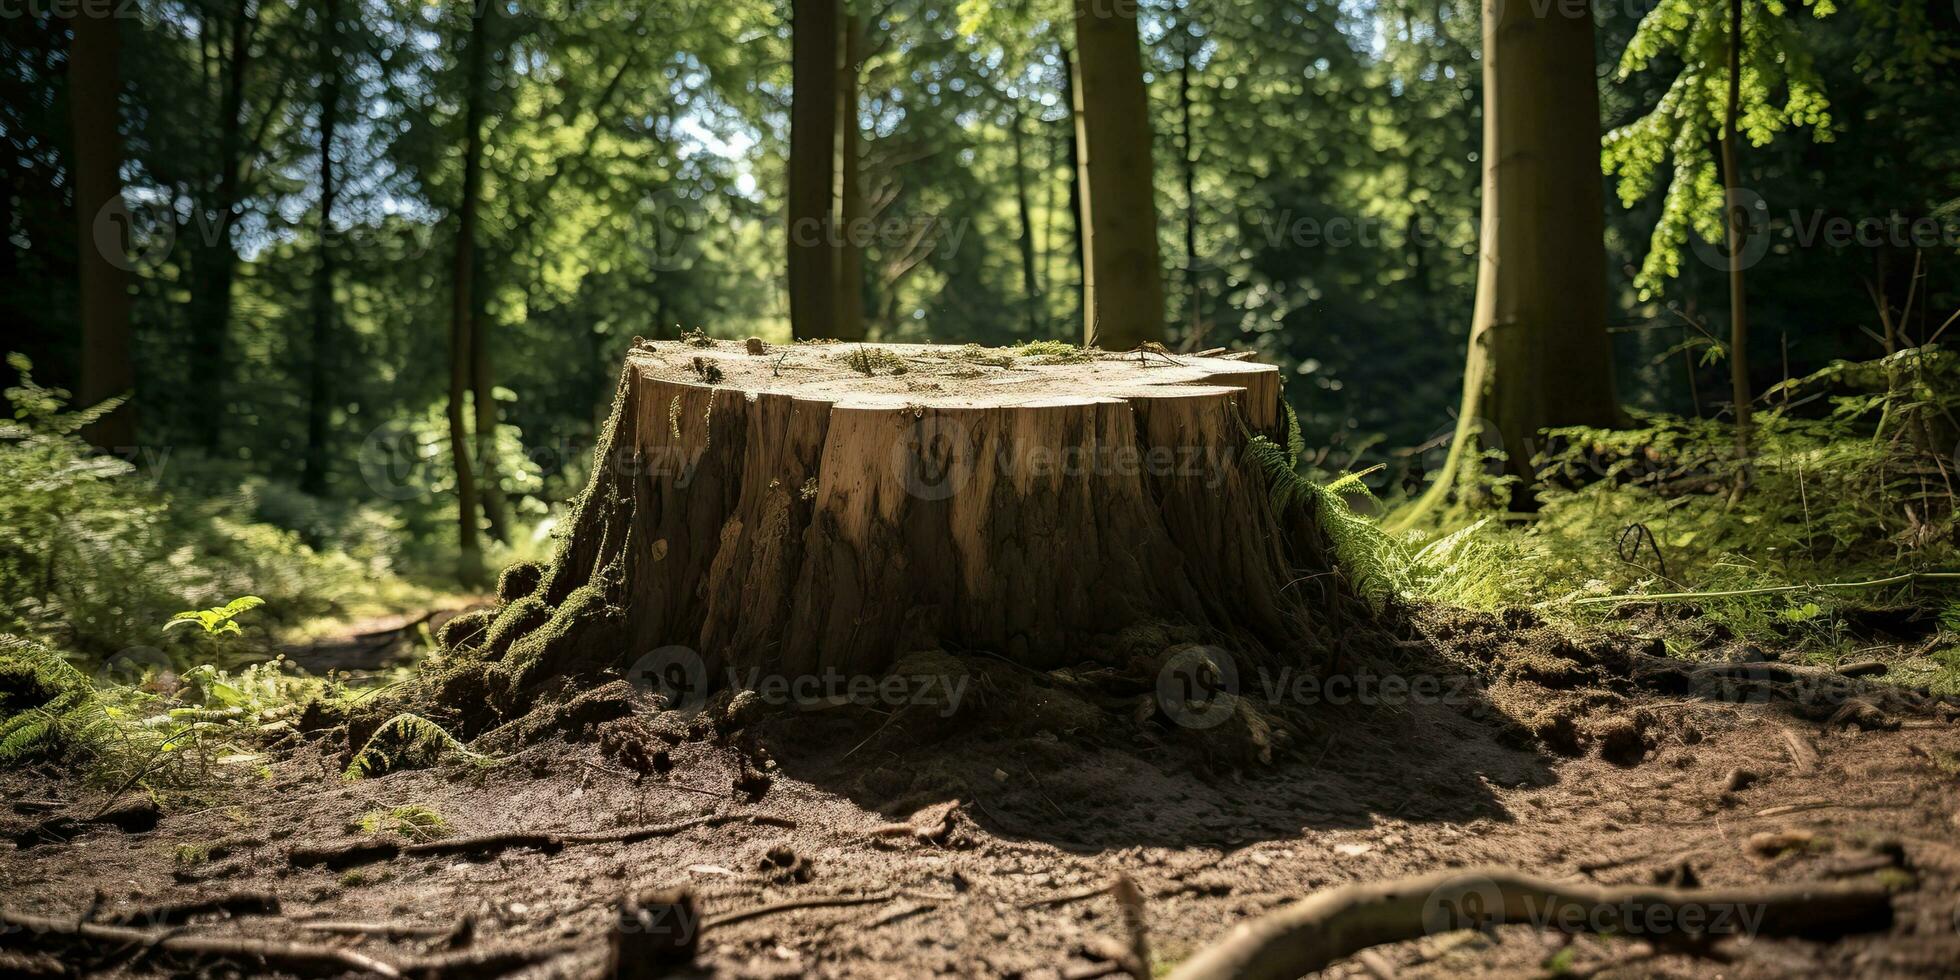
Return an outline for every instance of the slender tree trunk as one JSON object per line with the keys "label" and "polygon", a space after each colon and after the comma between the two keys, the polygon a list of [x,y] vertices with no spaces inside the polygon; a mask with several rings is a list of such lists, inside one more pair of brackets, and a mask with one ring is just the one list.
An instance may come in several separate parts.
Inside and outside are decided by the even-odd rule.
{"label": "slender tree trunk", "polygon": [[[130,312],[123,235],[131,234],[120,186],[119,79],[120,24],[109,12],[82,7],[69,21],[74,32],[68,64],[77,232],[79,317],[82,339],[79,397],[85,406],[132,392],[134,382]],[[101,449],[134,448],[136,438],[136,407],[127,404],[83,431],[84,436]],[[0,227],[0,235],[10,235],[11,227]]]}
{"label": "slender tree trunk", "polygon": [[473,245],[474,267],[472,272],[470,317],[471,383],[477,486],[485,523],[492,538],[505,544],[509,541],[508,509],[501,485],[501,468],[496,445],[496,435],[500,420],[499,409],[495,396],[494,374],[488,337],[489,318],[486,314],[486,261],[482,251]]}
{"label": "slender tree trunk", "polygon": [[[1197,42],[1188,17],[1179,25],[1180,39],[1179,88],[1180,98],[1180,164],[1185,206],[1184,244],[1185,248],[1184,274],[1188,306],[1186,348],[1194,350],[1201,346],[1203,335],[1202,306],[1202,289],[1197,251],[1198,205],[1195,188],[1197,154],[1192,119],[1192,56]],[[1185,15],[1186,5],[1179,3],[1180,16]]]}
{"label": "slender tree trunk", "polygon": [[1023,114],[1021,102],[1017,95],[1014,100],[1011,128],[1014,176],[1019,227],[1018,243],[1021,260],[1026,322],[1031,340],[1039,333],[1039,319],[1040,290],[1037,274],[1037,260],[1027,183],[1023,127]]}
{"label": "slender tree trunk", "polygon": [[[1043,166],[1038,172],[1043,185],[1044,207],[1038,251],[1040,258],[1040,281],[1052,285],[1054,280],[1057,183],[1054,179],[1055,168],[1065,151],[1063,141],[1050,134],[1044,142],[1045,153]],[[1044,295],[1043,311],[1045,320],[1051,318],[1053,311]],[[1037,123],[1046,123],[1045,119],[1038,115]]]}
{"label": "slender tree trunk", "polygon": [[1135,6],[1098,0],[1076,0],[1074,17],[1080,62],[1077,96],[1082,109],[1079,120],[1085,198],[1083,203],[1090,301],[1085,320],[1085,341],[1113,350],[1128,350],[1145,343],[1165,340],[1163,285],[1155,206],[1153,149]]}
{"label": "slender tree trunk", "polygon": [[1072,51],[1064,45],[1061,49],[1064,71],[1064,102],[1070,114],[1066,138],[1067,181],[1072,234],[1072,249],[1077,271],[1077,314],[1087,324],[1092,306],[1091,285],[1087,254],[1086,200],[1081,150],[1082,107],[1076,82],[1078,72],[1077,63]]}
{"label": "slender tree trunk", "polygon": [[223,443],[232,371],[228,335],[237,260],[231,233],[235,224],[244,149],[243,115],[247,77],[252,65],[251,46],[259,8],[247,0],[239,0],[230,27],[228,62],[221,105],[218,184],[208,212],[213,221],[201,231],[208,236],[197,263],[190,332],[194,367],[201,395],[190,403],[193,437],[203,447],[214,450]]}
{"label": "slender tree trunk", "polygon": [[312,288],[312,327],[308,376],[307,438],[301,489],[316,496],[326,491],[328,460],[327,442],[331,399],[329,361],[338,312],[334,295],[333,214],[337,189],[332,152],[336,130],[341,86],[339,40],[340,0],[323,0],[319,66],[321,81],[320,94],[319,167],[320,173],[319,250]]}
{"label": "slender tree trunk", "polygon": [[1727,55],[1728,88],[1726,112],[1721,149],[1725,195],[1731,315],[1731,328],[1729,357],[1736,430],[1735,436],[1738,458],[1746,459],[1750,449],[1752,393],[1749,375],[1748,348],[1748,325],[1743,252],[1746,242],[1748,216],[1739,196],[1738,127],[1741,58],[1743,42],[1743,0],[1728,0],[1729,18],[1729,41]]}
{"label": "slender tree trunk", "polygon": [[474,373],[472,316],[476,305],[474,289],[476,210],[481,181],[481,137],[485,80],[487,72],[487,6],[475,6],[464,55],[467,89],[465,115],[464,176],[457,212],[457,236],[452,268],[452,313],[450,329],[450,384],[446,412],[450,447],[455,466],[459,525],[459,578],[467,584],[479,584],[483,578],[483,561],[478,529],[478,500],[471,458],[464,403],[469,394]]}
{"label": "slender tree trunk", "polygon": [[791,327],[796,338],[816,338],[833,333],[836,307],[837,262],[831,225],[837,127],[838,0],[792,0],[793,41],[792,64],[792,93],[787,232],[787,269]]}
{"label": "slender tree trunk", "polygon": [[1501,449],[1507,456],[1506,469],[1527,492],[1515,505],[1528,508],[1532,458],[1541,429],[1567,425],[1613,426],[1621,421],[1614,390],[1606,312],[1604,208],[1598,161],[1600,126],[1591,17],[1536,16],[1532,4],[1485,1],[1483,20],[1484,118],[1481,253],[1462,404],[1448,462],[1429,493],[1405,518],[1410,521],[1447,500],[1483,449]]}
{"label": "slender tree trunk", "polygon": [[835,326],[835,337],[845,340],[862,340],[866,335],[864,322],[863,271],[863,241],[858,237],[864,214],[861,169],[861,147],[859,89],[863,42],[863,26],[858,16],[847,14],[842,17],[842,55],[838,77],[838,220],[837,231],[838,265]]}

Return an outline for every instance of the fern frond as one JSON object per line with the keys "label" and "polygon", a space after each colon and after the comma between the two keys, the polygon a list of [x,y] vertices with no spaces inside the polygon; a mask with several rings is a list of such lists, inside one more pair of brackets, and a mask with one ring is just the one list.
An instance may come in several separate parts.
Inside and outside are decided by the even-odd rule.
{"label": "fern frond", "polygon": [[58,727],[58,717],[44,709],[36,708],[17,714],[0,723],[0,762],[15,762],[29,756],[56,732]]}
{"label": "fern frond", "polygon": [[[1407,587],[1409,560],[1402,545],[1371,519],[1353,510],[1343,493],[1368,493],[1359,474],[1350,474],[1325,487],[1301,475],[1296,468],[1298,454],[1286,451],[1264,436],[1253,436],[1248,443],[1247,455],[1268,479],[1270,504],[1283,519],[1294,507],[1310,506],[1332,549],[1337,564],[1366,599],[1379,608],[1386,600]],[[1288,409],[1292,440],[1298,438],[1298,426]]]}
{"label": "fern frond", "polygon": [[404,712],[392,717],[379,727],[350,762],[343,773],[343,779],[354,780],[382,775],[399,769],[424,767],[435,764],[446,754],[454,754],[476,765],[487,766],[497,764],[493,758],[468,749],[460,740],[436,723],[416,714]]}

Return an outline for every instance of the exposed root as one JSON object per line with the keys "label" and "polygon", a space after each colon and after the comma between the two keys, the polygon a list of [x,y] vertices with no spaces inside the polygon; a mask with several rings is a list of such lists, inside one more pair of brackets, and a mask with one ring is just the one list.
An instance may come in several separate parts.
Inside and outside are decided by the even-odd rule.
{"label": "exposed root", "polygon": [[1416,939],[1434,933],[1503,924],[1530,924],[1571,934],[1604,932],[1659,941],[1686,951],[1700,951],[1701,943],[1734,935],[1829,937],[1888,928],[1893,916],[1889,892],[1876,883],[1799,884],[1750,888],[1682,889],[1648,886],[1597,886],[1554,882],[1503,869],[1486,869],[1349,885],[1324,891],[1234,929],[1228,936],[1195,955],[1171,975],[1173,980],[1291,980],[1373,946]]}

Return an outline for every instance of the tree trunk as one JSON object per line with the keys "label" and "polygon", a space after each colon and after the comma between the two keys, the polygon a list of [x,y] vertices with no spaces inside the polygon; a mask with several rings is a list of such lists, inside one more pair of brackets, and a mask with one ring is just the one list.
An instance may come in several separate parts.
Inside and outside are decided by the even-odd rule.
{"label": "tree trunk", "polygon": [[471,383],[477,486],[485,524],[491,537],[502,544],[509,541],[509,518],[501,483],[501,468],[496,446],[496,437],[499,424],[499,409],[495,396],[494,374],[488,338],[485,262],[483,252],[472,245],[475,261],[471,283],[472,294],[470,316]]}
{"label": "tree trunk", "polygon": [[1088,364],[1023,364],[1010,384],[972,381],[972,356],[949,346],[887,345],[868,363],[861,345],[802,345],[752,354],[731,341],[705,347],[645,340],[628,356],[590,485],[569,522],[570,531],[536,593],[505,613],[536,633],[479,656],[498,659],[497,704],[505,713],[528,706],[524,693],[546,678],[625,664],[643,672],[685,661],[695,677],[754,670],[787,676],[879,674],[911,650],[985,650],[1040,670],[1093,661],[1125,665],[1136,651],[1118,636],[1141,624],[1172,624],[1154,634],[1201,636],[1226,647],[1248,675],[1254,659],[1332,621],[1337,582],[1311,509],[1274,514],[1266,469],[1244,455],[1248,430],[1277,437],[1283,425],[1277,369],[1256,363],[1202,358],[1110,357]]}
{"label": "tree trunk", "polygon": [[837,128],[838,26],[838,0],[792,0],[793,42],[790,152],[788,182],[787,269],[791,326],[794,336],[800,339],[828,336],[835,330],[837,258],[831,222]]}
{"label": "tree trunk", "polygon": [[339,24],[340,0],[324,0],[319,70],[321,75],[319,148],[320,192],[319,219],[319,252],[312,288],[312,325],[308,379],[307,440],[300,489],[312,495],[324,494],[327,486],[329,413],[331,404],[329,360],[338,312],[334,294],[333,213],[337,188],[331,151],[337,126],[340,82]]}
{"label": "tree trunk", "polygon": [[1040,300],[1040,289],[1037,277],[1037,259],[1027,186],[1022,109],[1018,95],[1014,101],[1011,128],[1014,175],[1019,232],[1018,243],[1021,260],[1024,298],[1029,339],[1037,339],[1040,334],[1038,311]]}
{"label": "tree trunk", "polygon": [[1536,16],[1531,4],[1486,1],[1483,26],[1484,116],[1481,258],[1461,409],[1448,462],[1409,520],[1445,502],[1485,448],[1507,453],[1506,471],[1529,487],[1540,430],[1567,425],[1615,426],[1621,419],[1614,392],[1610,340],[1606,330],[1604,207],[1599,167],[1600,117],[1594,68],[1593,26],[1589,17]]}
{"label": "tree trunk", "polygon": [[1743,252],[1746,244],[1748,213],[1739,196],[1738,130],[1741,58],[1743,43],[1743,0],[1729,0],[1729,41],[1727,55],[1728,86],[1726,112],[1721,147],[1723,177],[1725,186],[1725,221],[1729,254],[1729,283],[1731,310],[1730,364],[1732,393],[1735,415],[1735,436],[1738,459],[1746,460],[1749,455],[1752,397],[1748,360],[1748,325]]}
{"label": "tree trunk", "polygon": [[858,16],[847,14],[842,18],[842,50],[838,86],[838,221],[837,234],[838,263],[835,337],[845,340],[862,340],[866,335],[864,319],[863,272],[863,248],[859,227],[865,218],[861,171],[861,144],[859,98],[859,79],[863,57],[863,26]]}
{"label": "tree trunk", "polygon": [[1192,119],[1192,56],[1197,40],[1192,31],[1185,4],[1179,3],[1179,15],[1186,18],[1178,27],[1180,35],[1179,91],[1180,95],[1180,150],[1179,159],[1185,203],[1184,245],[1185,249],[1184,273],[1188,307],[1187,330],[1184,349],[1193,350],[1202,346],[1203,331],[1200,274],[1197,252],[1198,206],[1195,189],[1197,156]]}
{"label": "tree trunk", "polygon": [[[94,405],[110,398],[130,395],[135,384],[124,235],[132,235],[120,185],[119,93],[120,22],[106,12],[79,8],[70,21],[74,33],[68,68],[78,263],[78,310],[82,341],[79,395],[82,405]],[[136,444],[136,409],[127,403],[82,432],[92,444],[105,449],[133,449]]]}
{"label": "tree trunk", "polygon": [[1165,340],[1163,288],[1154,195],[1153,149],[1135,6],[1128,4],[1075,0],[1075,24],[1080,67],[1077,89],[1083,180],[1086,192],[1082,205],[1087,233],[1086,342],[1112,350],[1129,350],[1145,343]]}
{"label": "tree trunk", "polygon": [[1062,45],[1061,52],[1064,68],[1063,82],[1064,86],[1063,100],[1070,113],[1066,139],[1067,181],[1072,234],[1072,248],[1078,276],[1077,283],[1078,316],[1087,324],[1092,303],[1087,255],[1086,200],[1081,151],[1081,131],[1082,107],[1076,82],[1078,71],[1076,61],[1070,49]]}
{"label": "tree trunk", "polygon": [[483,579],[483,563],[478,524],[478,502],[464,405],[474,376],[474,330],[471,321],[475,308],[474,276],[477,197],[481,186],[481,135],[488,46],[486,6],[476,6],[473,12],[464,54],[466,83],[464,173],[457,213],[457,235],[452,267],[452,314],[450,328],[450,379],[446,416],[455,471],[459,522],[459,578],[466,584],[477,584]]}
{"label": "tree trunk", "polygon": [[191,341],[194,366],[199,382],[201,396],[191,401],[192,435],[198,444],[214,451],[223,445],[232,371],[228,335],[237,257],[230,235],[236,220],[244,147],[243,116],[248,73],[252,65],[251,48],[259,7],[244,0],[239,0],[230,25],[229,50],[219,125],[219,170],[217,186],[207,212],[211,223],[200,230],[206,236],[199,259],[193,265],[197,278],[193,286]]}

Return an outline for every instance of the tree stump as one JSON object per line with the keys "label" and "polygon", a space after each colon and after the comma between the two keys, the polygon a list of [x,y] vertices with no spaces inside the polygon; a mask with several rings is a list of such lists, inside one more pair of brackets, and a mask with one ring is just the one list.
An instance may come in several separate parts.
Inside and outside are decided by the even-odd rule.
{"label": "tree stump", "polygon": [[[613,413],[595,454],[595,474],[536,593],[511,603],[488,628],[487,657],[505,657],[511,689],[598,655],[622,666],[656,649],[683,647],[710,670],[759,670],[786,675],[882,673],[905,653],[922,650],[986,651],[1041,670],[1109,658],[1114,636],[1141,623],[1180,623],[1221,639],[1270,648],[1298,640],[1332,566],[1313,513],[1276,514],[1269,502],[1269,473],[1246,455],[1256,436],[1285,441],[1279,374],[1273,366],[1229,358],[1083,351],[1056,344],[994,351],[970,346],[811,344],[780,346],[696,339],[691,342],[638,342],[624,365]],[[604,620],[605,634],[569,640],[581,620]]]}

